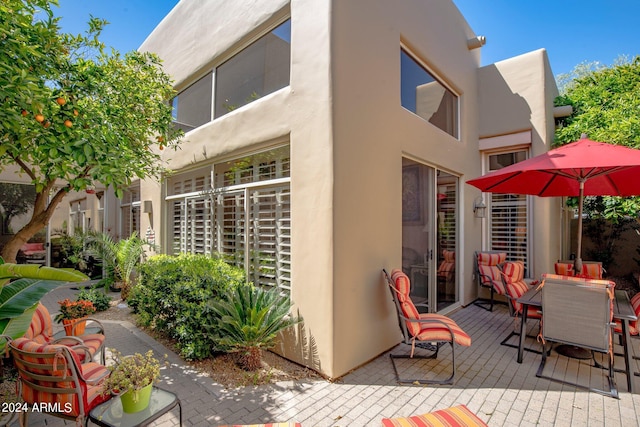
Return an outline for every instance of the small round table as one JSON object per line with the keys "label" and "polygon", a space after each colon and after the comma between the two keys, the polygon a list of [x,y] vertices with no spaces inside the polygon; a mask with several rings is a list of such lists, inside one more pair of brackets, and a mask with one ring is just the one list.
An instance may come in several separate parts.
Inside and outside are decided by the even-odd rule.
{"label": "small round table", "polygon": [[177,405],[179,408],[179,425],[182,426],[182,413],[181,404],[176,394],[160,388],[154,387],[152,391],[149,405],[145,410],[135,413],[125,413],[122,408],[122,404],[120,398],[116,396],[101,404],[92,409],[89,414],[89,419],[96,424],[105,427],[130,427],[145,426],[173,409]]}

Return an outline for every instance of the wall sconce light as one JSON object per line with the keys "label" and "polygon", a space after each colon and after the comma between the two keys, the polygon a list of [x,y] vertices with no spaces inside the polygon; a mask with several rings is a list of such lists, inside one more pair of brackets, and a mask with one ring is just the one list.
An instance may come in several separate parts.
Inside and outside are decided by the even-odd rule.
{"label": "wall sconce light", "polygon": [[150,200],[145,200],[144,202],[143,200],[142,211],[143,213],[147,213],[151,214],[153,212],[152,205],[152,201]]}
{"label": "wall sconce light", "polygon": [[487,208],[483,201],[482,196],[478,196],[474,201],[473,204],[473,208],[474,216],[477,218],[485,218],[486,214],[486,210]]}

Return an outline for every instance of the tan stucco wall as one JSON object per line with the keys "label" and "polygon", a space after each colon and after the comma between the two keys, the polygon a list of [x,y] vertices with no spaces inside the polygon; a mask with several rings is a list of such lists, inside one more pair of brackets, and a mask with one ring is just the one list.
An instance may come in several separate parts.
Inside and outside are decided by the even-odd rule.
{"label": "tan stucco wall", "polygon": [[[333,319],[331,314],[333,299],[333,261],[332,211],[333,165],[329,55],[330,3],[310,0],[294,1],[290,10],[292,22],[291,81],[290,86],[257,100],[189,133],[179,153],[164,153],[171,168],[178,170],[216,161],[252,151],[262,146],[290,142],[291,155],[292,255],[292,298],[296,309],[304,318],[304,324],[290,340],[279,350],[291,358],[333,377]],[[185,81],[190,75],[211,69],[211,58],[223,57],[259,34],[256,28],[263,29],[280,21],[288,12],[287,1],[204,2],[181,1],[140,48],[157,52],[167,65],[166,69],[178,82]],[[212,26],[211,16],[219,17],[221,21]],[[155,226],[157,239],[162,227]]]}
{"label": "tan stucco wall", "polygon": [[[538,112],[549,101],[541,93],[541,76],[531,83],[529,71],[503,63],[491,72],[478,70],[481,49],[469,51],[466,40],[476,36],[451,1],[322,0],[260,1],[210,1],[182,0],[140,47],[155,52],[164,59],[166,68],[181,90],[290,13],[292,21],[291,85],[257,100],[187,134],[181,151],[162,153],[166,162],[178,172],[237,156],[270,145],[289,141],[291,149],[292,231],[292,298],[305,323],[278,349],[288,357],[337,378],[395,345],[400,339],[394,310],[380,271],[401,266],[402,246],[401,192],[403,156],[459,176],[458,281],[461,287],[461,304],[469,304],[477,294],[471,271],[473,251],[481,247],[482,220],[473,217],[472,204],[479,192],[464,182],[483,173],[478,137],[533,128],[537,147],[549,141],[547,114]],[[400,44],[419,57],[460,96],[460,140],[455,139],[400,106]],[[153,199],[153,218],[157,241],[164,241],[162,188],[150,183],[142,183],[142,200]],[[509,115],[479,116],[479,110],[494,107],[493,102]],[[484,85],[488,79],[497,80],[495,93],[486,91]],[[544,75],[539,54],[530,61]],[[142,231],[146,229],[147,214],[141,216]],[[501,79],[493,74],[503,71],[508,76]],[[495,101],[480,101],[490,95]]]}
{"label": "tan stucco wall", "polygon": [[[460,176],[461,219],[458,237],[464,239],[466,253],[479,245],[479,229],[472,219],[464,178],[480,174],[477,146],[477,102],[476,71],[479,65],[478,53],[467,49],[467,39],[475,36],[452,3],[437,1],[418,2],[406,1],[398,2],[355,0],[334,2],[332,75],[334,83],[334,154],[335,176],[334,199],[334,323],[341,326],[334,329],[334,347],[335,373],[340,375],[394,346],[400,340],[395,311],[388,290],[382,280],[381,269],[400,268],[402,253],[402,157],[406,156]],[[401,42],[460,95],[461,137],[459,141],[402,107],[400,99],[400,50]],[[464,254],[460,259],[459,282],[470,276]],[[475,298],[475,287],[463,291],[463,302],[468,303]]]}
{"label": "tan stucco wall", "polygon": [[[554,134],[553,101],[558,93],[545,49],[541,49],[483,67],[479,71],[480,117],[480,137],[488,137],[516,133],[524,130],[531,131],[530,155],[535,156],[549,150],[552,146]],[[532,243],[533,270],[530,275],[537,278],[543,273],[553,271],[553,263],[561,257],[561,198],[542,198],[530,196],[532,228],[529,232]]]}

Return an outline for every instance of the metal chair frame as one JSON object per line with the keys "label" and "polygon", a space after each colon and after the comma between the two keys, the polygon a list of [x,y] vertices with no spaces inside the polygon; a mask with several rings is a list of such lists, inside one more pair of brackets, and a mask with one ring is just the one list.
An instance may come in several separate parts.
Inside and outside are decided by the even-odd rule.
{"label": "metal chair frame", "polygon": [[[478,257],[479,253],[495,254],[504,253],[504,251],[486,250],[488,251],[474,251],[474,268],[473,273],[480,288],[485,288],[490,289],[490,298],[478,298],[472,303],[475,305],[488,311],[492,312],[494,304],[507,304],[506,302],[494,300],[496,292],[494,286],[485,284],[488,280],[489,284],[493,279],[479,272]],[[484,277],[486,281],[482,281]]]}
{"label": "metal chair frame", "polygon": [[[387,271],[383,268],[383,273],[392,296],[396,309],[398,321],[403,337],[403,344],[420,348],[432,353],[428,355],[417,355],[412,353],[411,355],[401,354],[389,354],[397,381],[402,384],[440,384],[444,385],[453,383],[453,379],[455,375],[455,357],[454,334],[450,327],[446,323],[433,319],[412,319],[404,316],[397,295],[397,290],[391,277]],[[443,380],[434,380],[414,378],[413,379],[401,378],[394,359],[436,359],[441,345],[450,344],[452,348],[452,372],[450,376]],[[405,322],[412,322],[426,324],[433,324],[448,329],[452,340],[436,342],[436,343],[414,340],[410,335]],[[428,307],[424,304],[415,304],[411,301],[418,311],[423,307]]]}

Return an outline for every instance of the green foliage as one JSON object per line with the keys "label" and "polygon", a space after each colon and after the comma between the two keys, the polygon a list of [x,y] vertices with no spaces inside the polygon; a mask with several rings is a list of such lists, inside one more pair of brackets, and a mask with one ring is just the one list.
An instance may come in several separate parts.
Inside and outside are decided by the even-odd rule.
{"label": "green foliage", "polygon": [[93,233],[89,243],[102,260],[107,272],[107,276],[112,276],[115,281],[122,282],[122,299],[127,300],[132,285],[131,282],[133,272],[142,261],[145,254],[144,249],[147,243],[139,238],[135,232],[129,238],[116,241],[108,234],[104,233]]}
{"label": "green foliage", "polygon": [[[137,353],[128,356],[124,356],[115,349],[111,349],[113,359],[115,363],[109,366],[110,374],[103,382],[103,394],[115,394],[119,395],[131,391],[136,393],[143,388],[158,381],[160,374],[160,361],[153,356],[153,351],[149,350],[144,354]],[[137,401],[137,395],[134,395],[134,401]]]}
{"label": "green foliage", "polygon": [[[568,84],[562,96],[556,99],[555,105],[572,105],[574,110],[571,116],[561,120],[555,135],[556,144],[560,145],[578,140],[584,132],[592,140],[627,146],[640,149],[640,96],[640,56],[632,60],[622,57],[611,67],[605,67],[600,64],[582,64],[576,67],[573,74],[575,78]],[[607,197],[585,197],[585,213],[591,218],[602,218],[617,224],[623,222],[630,217],[635,217],[640,210],[640,198]],[[570,206],[576,205],[576,199],[568,201]]]}
{"label": "green foliage", "polygon": [[94,306],[98,312],[105,311],[110,307],[110,301],[113,299],[105,293],[103,289],[95,288],[89,288],[87,289],[83,289],[79,291],[76,297],[76,300],[84,300],[92,302]]}
{"label": "green foliage", "polygon": [[[21,265],[5,263],[0,257],[0,335],[6,335],[17,338],[25,334],[30,324],[31,319],[41,298],[51,290],[68,282],[80,282],[89,279],[79,271],[58,269],[47,267],[41,267],[37,265]],[[0,341],[0,352],[4,350],[4,343]],[[17,279],[7,284],[8,279]]]}
{"label": "green foliage", "polygon": [[156,255],[140,266],[138,283],[133,287],[128,303],[137,314],[140,322],[175,340],[182,356],[187,359],[203,359],[215,353],[217,349],[212,337],[205,325],[210,320],[205,313],[209,300],[219,298],[222,293],[245,283],[245,275],[243,270],[229,265],[222,260],[203,255],[182,254],[178,256]]}
{"label": "green foliage", "polygon": [[[87,33],[79,35],[61,33],[58,19],[53,16],[52,5],[57,5],[57,0],[3,0],[0,4],[0,97],[4,105],[0,112],[0,170],[6,165],[17,165],[35,187],[36,197],[32,221],[21,229],[20,239],[27,240],[46,225],[55,208],[69,190],[81,191],[97,182],[113,187],[118,198],[134,178],[160,178],[165,169],[160,161],[160,153],[155,147],[177,148],[181,132],[173,128],[171,107],[167,101],[174,96],[171,78],[162,71],[160,59],[152,53],[133,51],[122,55],[113,49],[107,50],[98,38],[107,21],[90,18]],[[8,244],[3,251],[17,252],[17,247]],[[7,259],[14,259],[16,253],[3,253]]]}
{"label": "green foliage", "polygon": [[209,305],[210,313],[210,319],[207,323],[209,329],[216,337],[219,346],[224,350],[239,354],[241,366],[248,370],[257,370],[260,366],[260,350],[273,347],[278,333],[302,320],[289,315],[291,304],[289,297],[281,294],[278,288],[267,289],[246,285],[225,292],[221,299],[211,301]]}

